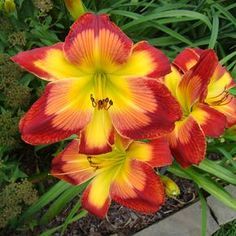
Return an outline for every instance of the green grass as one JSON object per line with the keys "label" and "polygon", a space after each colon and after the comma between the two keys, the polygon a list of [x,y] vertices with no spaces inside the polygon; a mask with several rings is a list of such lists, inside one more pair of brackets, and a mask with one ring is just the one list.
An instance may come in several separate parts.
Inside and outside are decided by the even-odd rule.
{"label": "green grass", "polygon": [[236,220],[233,220],[233,221],[224,225],[216,232],[211,236],[236,236]]}
{"label": "green grass", "polygon": [[[229,1],[215,0],[217,1],[205,0],[200,1],[188,0],[175,1],[173,0],[162,0],[158,1],[136,0],[131,1],[123,0],[105,0],[103,1],[89,1],[85,3],[90,10],[97,12],[110,14],[111,18],[135,41],[146,40],[161,49],[172,59],[185,47],[191,47],[212,48],[216,50],[220,59],[222,59],[227,55],[235,51],[236,25],[235,11],[236,7],[235,1],[227,0]],[[227,62],[228,66],[231,63],[231,69],[236,65],[235,56]]]}

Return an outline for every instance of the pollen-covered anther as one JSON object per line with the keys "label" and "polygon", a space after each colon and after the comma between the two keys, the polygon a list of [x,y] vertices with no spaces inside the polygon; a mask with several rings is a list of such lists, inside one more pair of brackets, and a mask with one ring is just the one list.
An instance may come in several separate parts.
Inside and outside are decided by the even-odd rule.
{"label": "pollen-covered anther", "polygon": [[99,169],[99,164],[98,163],[94,163],[92,160],[92,157],[91,156],[87,156],[87,159],[89,163],[92,168],[95,168],[95,170]]}
{"label": "pollen-covered anther", "polygon": [[91,103],[92,101],[92,105],[95,109],[96,106],[98,109],[98,110],[102,110],[103,109],[107,110],[113,105],[113,101],[108,98],[108,97],[104,99],[95,100],[95,99],[91,93],[90,97]]}

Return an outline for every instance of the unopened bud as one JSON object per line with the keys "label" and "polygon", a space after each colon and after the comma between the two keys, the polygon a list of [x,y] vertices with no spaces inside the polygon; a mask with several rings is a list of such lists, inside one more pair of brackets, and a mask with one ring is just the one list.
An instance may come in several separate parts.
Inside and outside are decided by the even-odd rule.
{"label": "unopened bud", "polygon": [[165,192],[167,196],[171,198],[176,197],[180,194],[180,190],[178,186],[173,180],[166,176],[161,176],[161,180],[163,183],[165,188]]}
{"label": "unopened bud", "polygon": [[67,8],[74,20],[75,20],[80,16],[86,12],[86,9],[82,1],[83,0],[64,0]]}

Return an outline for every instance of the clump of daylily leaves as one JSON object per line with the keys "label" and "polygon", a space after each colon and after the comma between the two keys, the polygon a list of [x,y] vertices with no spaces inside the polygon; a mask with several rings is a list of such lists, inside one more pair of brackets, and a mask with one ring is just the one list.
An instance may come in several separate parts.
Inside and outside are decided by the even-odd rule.
{"label": "clump of daylily leaves", "polygon": [[[33,105],[20,121],[20,131],[24,141],[33,145],[49,144],[57,142],[76,134],[77,136],[52,162],[51,175],[75,185],[90,181],[82,196],[82,206],[90,212],[100,217],[105,217],[112,200],[137,211],[145,213],[152,213],[157,211],[165,201],[165,194],[164,185],[160,177],[155,173],[155,168],[171,165],[174,159],[184,168],[199,163],[205,158],[206,150],[206,137],[218,137],[223,133],[224,129],[236,124],[236,100],[228,91],[236,85],[227,70],[219,64],[217,56],[212,49],[204,50],[196,48],[185,48],[171,64],[167,57],[158,49],[144,41],[134,44],[105,14],[99,15],[91,13],[85,13],[78,18],[72,26],[64,42],[19,53],[11,59],[25,69],[44,80],[49,81],[42,96]],[[67,6],[74,17],[83,9],[83,5],[73,7],[71,1],[67,1]]]}

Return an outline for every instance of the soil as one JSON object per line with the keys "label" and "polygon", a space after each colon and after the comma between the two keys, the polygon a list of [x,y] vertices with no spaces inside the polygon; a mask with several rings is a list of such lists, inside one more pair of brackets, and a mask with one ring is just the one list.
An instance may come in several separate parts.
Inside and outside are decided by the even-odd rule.
{"label": "soil", "polygon": [[[133,211],[129,209],[115,203],[112,203],[107,216],[105,219],[101,220],[94,216],[89,214],[85,217],[69,226],[68,227],[64,235],[69,236],[102,236],[108,235],[125,236],[132,235],[142,229],[147,227],[152,224],[157,222],[174,213],[178,211],[182,208],[196,201],[197,199],[197,192],[194,185],[191,181],[173,176],[170,177],[175,180],[181,190],[181,193],[177,199],[167,199],[165,204],[157,213],[149,215],[141,214]],[[49,226],[48,228],[54,227],[63,223],[64,219],[67,215],[71,208],[66,209],[62,215],[57,217]],[[59,236],[61,234],[56,232],[55,236]]]}

